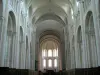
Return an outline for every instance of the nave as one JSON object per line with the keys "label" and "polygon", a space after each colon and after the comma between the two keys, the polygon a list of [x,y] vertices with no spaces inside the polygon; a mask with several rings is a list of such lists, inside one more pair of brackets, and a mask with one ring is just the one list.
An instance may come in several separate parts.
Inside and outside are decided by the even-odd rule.
{"label": "nave", "polygon": [[0,75],[100,75],[100,0],[0,0]]}

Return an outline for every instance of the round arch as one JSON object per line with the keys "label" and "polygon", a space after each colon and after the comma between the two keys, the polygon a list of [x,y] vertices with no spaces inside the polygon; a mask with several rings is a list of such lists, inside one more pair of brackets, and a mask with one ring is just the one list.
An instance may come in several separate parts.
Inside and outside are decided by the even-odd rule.
{"label": "round arch", "polygon": [[[8,16],[8,20],[7,31],[7,51],[8,55],[7,53],[8,56],[6,58],[8,59],[5,61],[8,61],[4,64],[7,66],[13,68],[14,67],[13,60],[14,60],[13,56],[14,58],[13,54],[15,51],[16,35],[16,21],[14,13],[11,11],[10,11]],[[7,65],[7,63],[8,63],[8,64]]]}
{"label": "round arch", "polygon": [[[86,39],[86,44],[88,52],[88,58],[89,62],[88,65],[89,63],[88,67],[94,67],[98,65],[97,60],[97,54],[96,41],[95,33],[94,24],[93,15],[92,11],[89,11],[87,14],[85,22],[86,25],[85,25]],[[95,63],[95,64],[94,65],[94,63]]]}
{"label": "round arch", "polygon": [[79,67],[82,68],[82,61],[83,63],[82,57],[83,53],[82,55],[82,33],[81,26],[78,27],[77,38],[77,43],[78,53],[79,63],[80,61]]}
{"label": "round arch", "polygon": [[20,29],[19,42],[19,68],[21,68],[22,64],[21,65],[22,61],[22,57],[23,53],[22,55],[23,45],[23,30],[21,26],[20,25]]}
{"label": "round arch", "polygon": [[[49,34],[51,35],[47,34],[49,35],[45,35],[43,36],[42,34],[42,38],[41,36],[39,42],[40,40],[40,46],[39,55],[41,55],[42,57],[39,57],[40,64],[39,68],[41,68],[39,69],[43,71],[45,69],[54,69],[52,70],[57,69],[55,70],[61,69],[61,57],[59,56],[61,56],[59,50],[60,52],[60,40],[57,36],[53,35]],[[49,57],[48,57],[43,58],[43,52],[45,51],[46,55],[48,56],[48,52],[51,51],[52,57],[50,57],[50,58],[52,62],[52,68],[49,67],[49,63],[46,63],[49,62]],[[54,64],[53,63],[55,62],[53,62],[55,57],[56,60],[55,56],[54,58],[53,55],[56,50],[58,53],[58,54],[57,58],[60,58],[60,59],[57,59],[57,62]],[[43,66],[43,60],[46,61],[48,61],[45,63],[47,64]],[[60,63],[60,65],[54,65],[56,64],[57,64]],[[56,66],[58,67],[53,67]],[[46,58],[46,59],[45,60],[45,58]],[[44,67],[45,66],[47,67]]]}
{"label": "round arch", "polygon": [[26,54],[25,63],[25,67],[27,70],[28,66],[28,36],[26,36]]}

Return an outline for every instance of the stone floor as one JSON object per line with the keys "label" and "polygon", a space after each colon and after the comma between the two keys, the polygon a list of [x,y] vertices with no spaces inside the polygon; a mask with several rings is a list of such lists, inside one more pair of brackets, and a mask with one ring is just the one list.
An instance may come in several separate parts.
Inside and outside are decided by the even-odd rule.
{"label": "stone floor", "polygon": [[66,71],[63,71],[55,72],[52,70],[48,70],[44,73],[40,71],[36,71],[25,69],[19,69],[4,67],[0,67],[0,75],[100,75],[100,67],[90,68],[78,69],[74,69]]}

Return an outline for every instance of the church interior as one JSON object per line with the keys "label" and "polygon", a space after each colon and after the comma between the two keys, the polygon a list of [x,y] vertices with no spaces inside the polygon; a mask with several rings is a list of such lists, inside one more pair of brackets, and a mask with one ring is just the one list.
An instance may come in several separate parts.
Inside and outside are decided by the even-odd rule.
{"label": "church interior", "polygon": [[0,75],[100,75],[100,0],[0,0]]}

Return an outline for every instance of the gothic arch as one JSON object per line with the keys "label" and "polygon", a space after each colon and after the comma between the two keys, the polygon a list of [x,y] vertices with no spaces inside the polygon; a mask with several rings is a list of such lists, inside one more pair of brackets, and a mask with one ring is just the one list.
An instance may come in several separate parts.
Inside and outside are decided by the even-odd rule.
{"label": "gothic arch", "polygon": [[81,26],[78,27],[77,38],[77,42],[78,54],[79,61],[80,65],[79,63],[80,67],[82,67],[82,61],[83,63],[82,58],[82,54],[83,56],[82,51],[82,35]]}
{"label": "gothic arch", "polygon": [[89,64],[88,66],[90,67],[94,67],[97,66],[97,51],[96,44],[95,31],[94,26],[93,15],[92,11],[89,11],[87,14],[85,24],[87,25],[85,25],[86,39],[86,44],[88,52],[88,56]]}
{"label": "gothic arch", "polygon": [[[6,62],[8,62],[4,65],[6,65],[9,67],[13,67],[14,66],[13,63],[14,58],[13,54],[15,51],[16,35],[16,22],[14,13],[11,11],[10,11],[8,16],[8,20],[7,31],[7,57],[5,58],[7,58]],[[7,64],[7,63],[8,63],[9,64]]]}
{"label": "gothic arch", "polygon": [[23,45],[23,30],[21,26],[20,25],[20,29],[19,42],[19,67],[21,67],[21,61],[22,63],[21,59],[22,61],[22,57]]}
{"label": "gothic arch", "polygon": [[27,70],[28,66],[28,36],[26,36],[26,56],[25,61],[26,59],[25,67]]}

